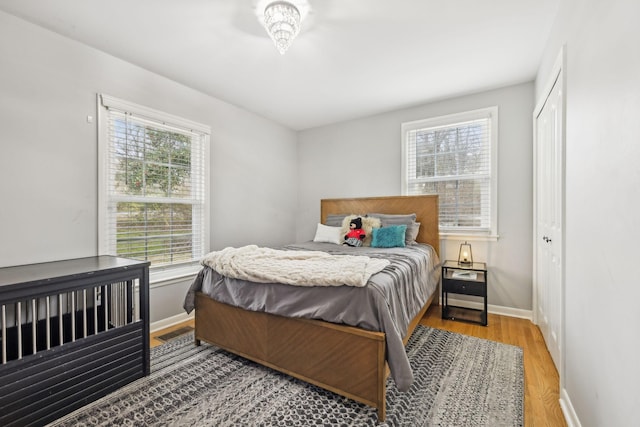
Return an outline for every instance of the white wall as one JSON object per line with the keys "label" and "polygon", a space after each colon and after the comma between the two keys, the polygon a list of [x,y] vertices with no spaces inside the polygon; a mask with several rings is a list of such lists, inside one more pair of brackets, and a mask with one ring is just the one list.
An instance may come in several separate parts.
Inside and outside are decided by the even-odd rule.
{"label": "white wall", "polygon": [[[65,38],[4,13],[0,14],[0,267],[97,255],[97,123],[87,124],[87,115],[96,116],[96,93],[104,93],[206,124],[211,126],[211,238],[212,250],[250,242],[278,245],[295,239],[296,183],[296,136],[295,132],[234,106],[203,94],[101,52]],[[151,321],[181,313],[181,303],[189,280],[174,285],[151,289]]]}
{"label": "white wall", "polygon": [[[490,268],[489,283],[489,304],[516,309],[515,314],[530,315],[532,303],[532,113],[534,106],[534,86],[531,82],[472,95],[455,98],[300,132],[298,137],[299,189],[298,241],[312,240],[319,217],[320,198],[399,195],[401,185],[401,123],[497,105],[499,109],[498,192],[499,201],[498,222],[499,241],[495,242],[472,242],[474,259],[487,262]],[[441,243],[442,258],[457,258],[460,241],[448,240]]]}
{"label": "white wall", "polygon": [[583,0],[565,0],[563,4],[547,46],[536,84],[536,92],[540,95],[554,60],[563,44],[566,50],[566,131],[565,340],[565,363],[561,389],[571,425],[594,426],[618,426],[637,425],[640,415],[640,395],[638,391],[640,342],[639,326],[640,322],[640,282],[635,272],[639,256],[640,228],[638,224],[640,173],[640,49],[638,43],[640,39],[640,2],[629,0],[610,0],[606,2]]}
{"label": "white wall", "polygon": [[[97,206],[96,126],[86,123],[86,115],[96,116],[95,93],[103,92],[212,126],[212,249],[251,242],[274,244],[311,238],[319,217],[320,198],[399,194],[400,182],[400,122],[490,106],[500,105],[499,241],[485,245],[474,244],[474,250],[491,265],[490,304],[531,310],[531,115],[534,89],[527,84],[429,104],[299,133],[299,153],[295,149],[296,133],[250,113],[0,12],[0,266],[96,255],[97,238]],[[634,273],[640,238],[637,195],[640,178],[640,95],[639,2],[631,0],[564,0],[535,83],[538,97],[561,45],[567,46],[566,246],[565,369],[561,385],[573,422],[586,426],[627,425],[640,419],[640,397],[636,384],[640,375],[638,326],[640,322],[640,287]],[[151,319],[163,319],[179,312],[186,282],[152,290]],[[456,243],[442,246],[445,258],[455,256]]]}

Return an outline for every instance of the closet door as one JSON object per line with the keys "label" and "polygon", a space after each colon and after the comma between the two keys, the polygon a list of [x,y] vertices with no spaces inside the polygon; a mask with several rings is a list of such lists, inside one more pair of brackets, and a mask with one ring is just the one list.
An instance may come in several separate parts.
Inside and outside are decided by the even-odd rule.
{"label": "closet door", "polygon": [[534,301],[535,319],[544,337],[546,345],[559,372],[561,365],[561,342],[563,310],[563,231],[564,165],[563,118],[563,95],[561,74],[559,72],[544,104],[535,118],[536,134],[535,173],[535,209],[534,216],[536,232],[535,241]]}

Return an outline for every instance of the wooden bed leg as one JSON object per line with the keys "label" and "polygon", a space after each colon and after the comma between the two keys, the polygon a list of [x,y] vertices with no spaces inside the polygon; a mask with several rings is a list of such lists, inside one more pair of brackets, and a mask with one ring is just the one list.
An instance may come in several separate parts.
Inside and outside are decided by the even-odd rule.
{"label": "wooden bed leg", "polygon": [[201,340],[196,338],[195,341],[195,346],[200,346],[201,344]]}
{"label": "wooden bed leg", "polygon": [[378,422],[380,423],[385,421],[386,415],[386,401],[383,401],[381,405],[378,408]]}

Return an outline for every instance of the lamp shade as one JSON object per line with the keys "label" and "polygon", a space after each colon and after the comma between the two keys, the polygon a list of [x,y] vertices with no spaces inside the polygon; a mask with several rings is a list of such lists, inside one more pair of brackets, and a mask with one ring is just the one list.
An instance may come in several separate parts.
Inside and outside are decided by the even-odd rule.
{"label": "lamp shade", "polygon": [[471,266],[473,263],[473,258],[471,245],[466,241],[460,245],[458,260],[458,264],[464,266]]}

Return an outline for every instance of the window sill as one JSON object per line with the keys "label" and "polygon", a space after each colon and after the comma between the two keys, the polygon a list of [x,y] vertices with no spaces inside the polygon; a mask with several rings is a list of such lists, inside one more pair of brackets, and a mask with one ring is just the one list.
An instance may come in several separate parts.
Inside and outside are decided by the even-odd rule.
{"label": "window sill", "polygon": [[469,234],[446,232],[440,232],[440,240],[462,241],[460,240],[469,241],[498,241],[500,235],[494,234]]}
{"label": "window sill", "polygon": [[198,264],[181,267],[162,269],[155,271],[150,271],[149,279],[150,281],[150,287],[158,287],[170,285],[186,280],[190,280],[199,272],[202,267]]}

